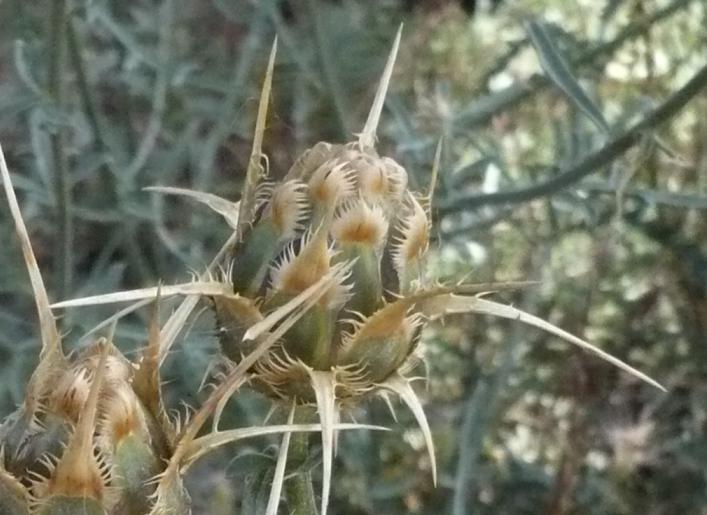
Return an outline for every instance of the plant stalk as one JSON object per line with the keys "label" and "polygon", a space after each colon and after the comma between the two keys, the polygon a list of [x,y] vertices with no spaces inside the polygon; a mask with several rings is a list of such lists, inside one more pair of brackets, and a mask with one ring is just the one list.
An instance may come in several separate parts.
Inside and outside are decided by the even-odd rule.
{"label": "plant stalk", "polygon": [[[309,435],[305,433],[293,433],[290,441],[288,457],[288,467],[301,470],[287,480],[284,486],[287,500],[288,510],[291,515],[318,515],[314,492],[311,472],[304,467],[309,455]],[[295,423],[305,423],[309,417],[299,408],[295,415]]]}
{"label": "plant stalk", "polygon": [[[64,298],[70,296],[73,278],[73,222],[71,214],[72,195],[69,174],[68,158],[66,150],[67,144],[66,129],[61,123],[50,136],[50,142],[55,172],[55,192],[59,223],[60,255],[58,262],[59,291]],[[49,63],[47,91],[59,111],[65,107],[64,63],[65,59],[67,16],[66,0],[52,0],[49,33]]]}

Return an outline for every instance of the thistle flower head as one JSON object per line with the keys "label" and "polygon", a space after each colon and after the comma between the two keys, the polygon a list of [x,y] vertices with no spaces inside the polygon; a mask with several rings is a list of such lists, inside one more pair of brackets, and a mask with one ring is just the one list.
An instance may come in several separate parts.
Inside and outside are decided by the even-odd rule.
{"label": "thistle flower head", "polygon": [[[207,193],[172,188],[154,188],[163,193],[177,193],[204,203],[223,216],[234,231],[205,274],[190,283],[116,293],[58,304],[66,306],[125,300],[140,301],[180,294],[186,297],[162,327],[156,307],[149,328],[147,346],[133,364],[109,343],[101,341],[72,361],[65,355],[1,151],[0,171],[33,286],[42,332],[42,353],[22,407],[0,427],[0,512],[52,515],[63,513],[175,515],[189,513],[189,496],[183,484],[183,475],[199,457],[227,443],[262,434],[285,433],[266,515],[275,515],[282,485],[290,432],[320,432],[323,450],[322,515],[326,515],[337,431],[362,427],[340,422],[345,410],[373,396],[396,396],[410,408],[425,437],[433,478],[436,482],[435,456],[430,427],[408,376],[420,358],[416,354],[421,333],[427,324],[451,313],[478,313],[516,320],[556,335],[659,387],[652,379],[592,345],[532,315],[475,295],[494,289],[488,285],[431,286],[425,275],[425,256],[429,249],[431,190],[426,197],[409,189],[407,171],[393,159],[376,151],[376,133],[400,39],[398,32],[365,126],[356,141],[339,144],[319,142],[297,159],[282,182],[267,182],[262,143],[275,58],[276,43],[271,53],[259,106],[254,139],[241,200],[238,204]],[[179,333],[201,298],[206,300],[215,312],[222,351],[220,372],[207,398],[185,423],[167,417],[162,398],[159,370]],[[291,411],[285,425],[221,430],[220,417],[230,397],[248,383]],[[319,424],[293,424],[294,406],[311,405],[318,410]],[[28,489],[29,478],[17,481],[17,471],[34,473],[34,485]],[[230,270],[225,280],[213,280],[217,267]],[[438,150],[430,183],[434,184],[440,154]],[[208,420],[212,420],[212,432],[202,431]]]}

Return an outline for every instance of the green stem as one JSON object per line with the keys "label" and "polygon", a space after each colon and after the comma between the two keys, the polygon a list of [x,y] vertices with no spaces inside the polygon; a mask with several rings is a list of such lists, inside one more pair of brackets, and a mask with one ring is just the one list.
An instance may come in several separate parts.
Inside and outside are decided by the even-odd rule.
{"label": "green stem", "polygon": [[[58,211],[60,246],[60,257],[58,263],[61,296],[67,298],[70,294],[73,277],[73,221],[71,215],[71,185],[69,177],[68,157],[66,151],[66,128],[60,125],[50,136],[51,148],[54,162],[55,174],[55,193]],[[49,48],[48,93],[58,109],[61,110],[65,105],[64,70],[67,16],[65,0],[53,0],[51,8],[49,39]]]}
{"label": "green stem", "polygon": [[326,22],[323,18],[323,8],[319,5],[317,0],[309,0],[309,9],[314,22],[314,29],[318,50],[320,62],[324,73],[326,83],[330,90],[342,136],[348,137],[352,134],[352,130],[348,115],[349,111],[346,101],[346,94],[343,90],[341,82],[336,70],[334,59],[331,53],[331,41],[328,40]]}
{"label": "green stem", "polygon": [[[311,472],[303,468],[309,455],[309,435],[305,433],[293,433],[290,441],[288,457],[288,467],[301,470],[285,482],[285,487],[288,509],[291,515],[318,515],[314,492]],[[295,415],[295,423],[304,423],[309,417],[300,408]]]}

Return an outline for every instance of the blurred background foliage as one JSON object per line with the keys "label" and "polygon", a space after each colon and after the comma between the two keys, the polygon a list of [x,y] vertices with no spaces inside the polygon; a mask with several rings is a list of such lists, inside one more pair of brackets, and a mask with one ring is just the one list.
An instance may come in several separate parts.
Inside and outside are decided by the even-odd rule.
{"label": "blurred background foliage", "polygon": [[[6,0],[0,6],[0,135],[51,296],[56,299],[180,280],[203,268],[229,231],[201,206],[144,192],[143,187],[157,184],[196,188],[236,200],[247,161],[260,82],[273,36],[281,42],[265,145],[271,175],[281,176],[299,153],[319,140],[344,141],[360,130],[397,25],[405,24],[400,54],[379,135],[381,151],[401,161],[417,190],[427,187],[436,142],[443,136],[442,172],[435,196],[434,272],[440,281],[537,279],[539,285],[500,297],[592,341],[662,381],[670,391],[665,395],[544,334],[501,321],[460,316],[424,335],[430,382],[424,397],[440,457],[441,483],[434,489],[421,435],[403,409],[394,424],[383,404],[373,404],[357,418],[395,426],[392,434],[349,433],[343,437],[336,467],[333,508],[339,514],[707,514],[707,93],[703,84],[683,99],[688,105],[633,133],[628,145],[607,155],[606,147],[674,95],[707,61],[707,4],[702,0],[325,1],[321,0]],[[0,410],[4,415],[19,401],[38,349],[31,293],[6,209],[1,209],[0,228]],[[262,443],[234,448],[204,463],[191,480],[196,513],[256,513],[273,467],[272,449]],[[214,351],[213,321],[206,315],[196,323],[166,369],[175,407],[196,400],[199,380]],[[111,312],[98,308],[65,313],[62,322],[70,347],[81,345],[80,336]],[[265,403],[255,395],[243,395],[231,404],[230,421],[243,425],[262,423]],[[117,345],[128,350],[144,344],[145,312],[126,317],[116,328]],[[586,169],[585,157],[597,154],[604,157]]]}

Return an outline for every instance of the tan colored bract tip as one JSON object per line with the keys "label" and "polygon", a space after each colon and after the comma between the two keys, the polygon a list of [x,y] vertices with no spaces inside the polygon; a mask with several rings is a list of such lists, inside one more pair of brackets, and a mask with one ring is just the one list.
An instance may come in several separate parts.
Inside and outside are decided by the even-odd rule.
{"label": "tan colored bract tip", "polygon": [[266,123],[269,100],[271,92],[273,72],[277,51],[277,37],[275,37],[271,50],[265,77],[263,82],[254,133],[252,149],[242,193],[238,217],[237,234],[237,240],[241,241],[247,226],[251,223],[255,208],[255,190],[265,174],[261,161],[263,160],[262,144]]}
{"label": "tan colored bract tip", "polygon": [[0,145],[0,175],[13,220],[15,224],[16,233],[20,241],[21,247],[27,270],[29,274],[40,322],[40,327],[42,342],[41,358],[49,353],[55,353],[59,356],[63,356],[61,349],[61,339],[51,309],[45,286],[32,247],[28,232],[21,213],[14,190],[2,147]]}
{"label": "tan colored bract tip", "polygon": [[94,446],[93,439],[99,399],[104,379],[109,347],[107,342],[99,342],[100,356],[91,383],[89,394],[67,447],[46,484],[46,496],[64,496],[78,498],[89,498],[101,500],[105,494],[106,488],[105,475],[94,453]]}
{"label": "tan colored bract tip", "polygon": [[362,149],[374,148],[376,141],[376,133],[394,67],[400,43],[403,25],[401,24],[396,34],[389,57],[382,76],[370,111],[362,132],[359,136],[359,143]]}
{"label": "tan colored bract tip", "polygon": [[388,232],[388,221],[380,206],[369,206],[367,202],[361,201],[349,203],[338,214],[332,223],[331,234],[337,242],[363,244],[377,248],[381,246]]}

